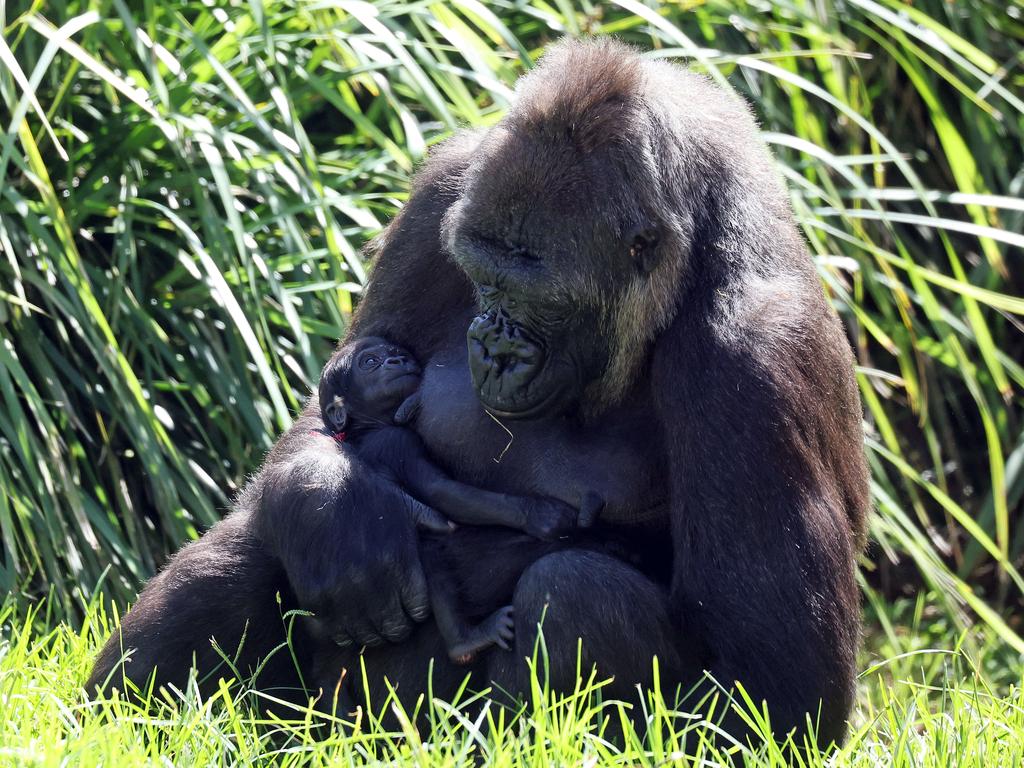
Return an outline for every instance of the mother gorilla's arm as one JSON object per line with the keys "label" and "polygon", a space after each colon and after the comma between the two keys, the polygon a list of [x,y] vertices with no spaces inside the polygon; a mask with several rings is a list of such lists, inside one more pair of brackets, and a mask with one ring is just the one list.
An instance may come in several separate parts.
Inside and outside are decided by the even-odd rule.
{"label": "mother gorilla's arm", "polygon": [[[256,481],[261,497],[253,506],[255,528],[268,549],[281,560],[301,607],[315,611],[331,636],[343,644],[350,638],[358,645],[374,645],[384,640],[395,642],[405,639],[413,621],[422,621],[429,613],[429,601],[416,543],[415,526],[444,533],[446,521],[389,480],[337,450],[334,441],[316,432],[322,425],[315,396],[306,406],[299,420],[277,443]],[[370,281],[345,338],[380,335],[411,350],[420,361],[428,360],[451,334],[453,323],[464,333],[463,315],[476,304],[472,284],[445,254],[440,239],[440,221],[459,193],[458,180],[477,143],[477,134],[462,133],[437,148],[417,176],[410,201],[368,249],[373,257]]]}
{"label": "mother gorilla's arm", "polygon": [[[291,428],[278,441],[261,470],[236,500],[232,514],[195,542],[183,547],[146,586],[98,655],[85,689],[144,687],[155,673],[155,683],[185,686],[193,661],[206,688],[216,683],[216,673],[247,675],[261,669],[259,688],[301,690],[301,680],[288,653],[277,653],[270,664],[262,660],[287,638],[282,614],[295,607],[315,609],[329,637],[368,645],[404,638],[413,624],[429,614],[426,584],[416,545],[415,527],[443,528],[441,519],[390,481],[357,462],[321,432],[320,410],[314,395]],[[376,256],[371,282],[354,318],[349,336],[380,334],[410,349],[422,360],[429,359],[456,325],[464,333],[464,317],[474,305],[473,286],[442,252],[438,223],[458,193],[458,181],[477,139],[467,132],[439,147],[417,177],[415,189],[407,205],[370,249]],[[310,643],[300,622],[295,649],[300,672],[306,665]]]}

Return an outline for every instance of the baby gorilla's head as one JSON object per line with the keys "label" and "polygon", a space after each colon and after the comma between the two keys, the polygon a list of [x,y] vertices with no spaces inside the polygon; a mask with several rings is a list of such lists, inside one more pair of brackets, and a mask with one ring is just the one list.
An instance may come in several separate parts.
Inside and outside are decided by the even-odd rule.
{"label": "baby gorilla's head", "polygon": [[341,348],[331,357],[322,372],[319,387],[319,399],[323,421],[327,427],[335,433],[348,432],[392,423],[395,412],[402,403],[418,389],[420,381],[420,370],[418,364],[406,350],[379,337],[368,337],[351,343]]}

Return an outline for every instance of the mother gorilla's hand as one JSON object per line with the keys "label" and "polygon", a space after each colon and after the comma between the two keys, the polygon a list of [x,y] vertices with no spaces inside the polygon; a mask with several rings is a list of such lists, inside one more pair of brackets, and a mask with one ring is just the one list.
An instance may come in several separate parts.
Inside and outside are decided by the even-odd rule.
{"label": "mother gorilla's hand", "polygon": [[315,631],[341,645],[371,646],[404,640],[411,631],[413,622],[423,621],[431,612],[427,584],[418,553],[416,527],[441,533],[451,530],[447,520],[438,512],[416,500],[386,476],[361,463],[349,449],[316,430],[292,429],[292,451],[284,461],[270,461],[255,484],[262,496],[252,508],[261,511],[256,521],[257,531],[270,551],[280,558],[300,606],[316,613]]}

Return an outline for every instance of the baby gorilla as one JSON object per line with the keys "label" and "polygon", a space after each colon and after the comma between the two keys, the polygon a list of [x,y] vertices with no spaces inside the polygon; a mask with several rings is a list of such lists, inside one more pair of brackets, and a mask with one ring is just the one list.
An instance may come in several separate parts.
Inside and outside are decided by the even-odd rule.
{"label": "baby gorilla", "polygon": [[[423,444],[415,432],[402,426],[413,418],[419,406],[420,367],[407,351],[381,338],[368,337],[344,346],[333,355],[323,370],[318,390],[323,421],[336,440],[349,447],[373,469],[387,473],[413,496],[460,524],[507,526],[546,541],[564,536],[578,527],[590,527],[601,507],[598,498],[587,495],[581,512],[556,499],[515,496],[483,490],[450,479],[427,456]],[[477,653],[495,644],[507,651],[513,632],[512,605],[499,609],[475,626],[468,624],[457,608],[457,592],[439,548],[426,547],[424,562],[434,617],[451,659],[457,663],[469,663]]]}

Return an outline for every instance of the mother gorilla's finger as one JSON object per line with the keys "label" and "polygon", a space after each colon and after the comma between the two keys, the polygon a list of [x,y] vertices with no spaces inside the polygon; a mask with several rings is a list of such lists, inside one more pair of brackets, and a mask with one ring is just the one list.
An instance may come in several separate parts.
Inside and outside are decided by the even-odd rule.
{"label": "mother gorilla's finger", "polygon": [[404,575],[400,587],[400,596],[401,604],[406,614],[416,622],[423,622],[430,614],[430,602],[427,582],[421,565],[417,562],[414,566],[410,567]]}
{"label": "mother gorilla's finger", "polygon": [[374,647],[382,644],[383,640],[368,617],[368,611],[364,610],[350,615],[341,624],[344,628],[344,632],[355,641],[356,646]]}
{"label": "mother gorilla's finger", "polygon": [[412,633],[412,623],[403,606],[400,594],[394,593],[389,597],[382,601],[381,608],[378,613],[378,617],[374,623],[380,635],[389,642],[396,643],[403,641]]}

